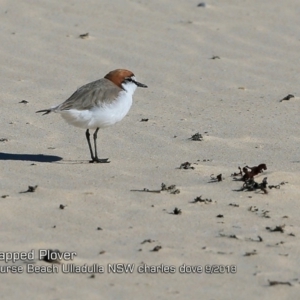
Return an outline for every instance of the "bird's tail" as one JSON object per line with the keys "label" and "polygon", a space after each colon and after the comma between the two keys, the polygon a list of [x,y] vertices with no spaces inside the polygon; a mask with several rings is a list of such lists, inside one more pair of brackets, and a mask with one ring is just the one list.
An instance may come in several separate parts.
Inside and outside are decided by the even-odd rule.
{"label": "bird's tail", "polygon": [[36,113],[43,113],[43,115],[50,114],[48,113],[52,112],[52,109],[46,109],[42,110],[36,111]]}

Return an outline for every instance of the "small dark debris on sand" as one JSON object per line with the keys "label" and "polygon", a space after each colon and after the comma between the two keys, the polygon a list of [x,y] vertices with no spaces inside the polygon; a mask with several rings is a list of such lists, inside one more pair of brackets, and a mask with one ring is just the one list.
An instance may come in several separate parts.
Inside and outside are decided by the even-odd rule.
{"label": "small dark debris on sand", "polygon": [[258,212],[259,209],[255,206],[250,206],[248,209],[248,211],[254,212]]}
{"label": "small dark debris on sand", "polygon": [[150,243],[155,242],[155,240],[147,239],[146,239],[142,242],[141,243],[141,244]]}
{"label": "small dark debris on sand", "polygon": [[6,138],[0,138],[0,142],[7,142],[9,140]]}
{"label": "small dark debris on sand", "polygon": [[214,178],[214,174],[212,174],[210,175],[211,181],[209,182],[218,182],[223,181],[223,179],[222,174],[220,174],[215,177]]}
{"label": "small dark debris on sand", "polygon": [[148,122],[149,119],[147,118],[142,118],[140,122]]}
{"label": "small dark debris on sand", "polygon": [[266,218],[270,218],[270,216],[268,214],[271,212],[267,210],[262,210],[262,215],[261,213],[262,217]]}
{"label": "small dark debris on sand", "polygon": [[[53,257],[62,256],[62,254],[58,249],[54,250],[50,249],[48,251],[47,249],[47,254],[44,256],[43,256],[41,260],[45,261],[49,263],[55,263],[59,264],[60,262],[60,260],[58,259],[53,259]],[[52,253],[56,253],[58,255],[52,255]]]}
{"label": "small dark debris on sand", "polygon": [[208,198],[204,199],[203,200],[202,195],[197,197],[190,203],[206,203],[204,204],[211,203],[212,201],[212,199],[208,199]]}
{"label": "small dark debris on sand", "polygon": [[257,239],[249,238],[245,239],[248,241],[257,242],[263,242],[263,238],[261,236],[257,236]]}
{"label": "small dark debris on sand", "polygon": [[94,279],[95,278],[95,274],[93,274],[89,276],[89,278]]}
{"label": "small dark debris on sand", "polygon": [[97,227],[97,230],[104,230],[100,227]]}
{"label": "small dark debris on sand", "polygon": [[178,189],[173,190],[175,191],[170,191],[170,195],[171,194],[175,195],[180,193],[180,190]]}
{"label": "small dark debris on sand", "polygon": [[59,207],[60,209],[64,209],[67,205],[60,204]]}
{"label": "small dark debris on sand", "polygon": [[160,190],[151,190],[147,188],[145,188],[141,190],[131,190],[129,191],[136,192],[144,192],[155,193],[159,193],[162,191]]}
{"label": "small dark debris on sand", "polygon": [[224,218],[224,215],[223,214],[219,214],[215,217],[220,218]]}
{"label": "small dark debris on sand", "polygon": [[[270,216],[268,214],[271,212],[267,210],[261,210],[261,217],[266,218],[270,218]],[[256,212],[257,214],[259,213],[259,209],[255,206],[250,206],[248,209],[248,211],[252,212]]]}
{"label": "small dark debris on sand", "polygon": [[280,189],[280,184],[276,185],[269,185],[268,188],[270,189],[275,188],[276,189]]}
{"label": "small dark debris on sand", "polygon": [[195,167],[191,166],[191,163],[189,162],[185,162],[181,164],[179,168],[180,169],[186,169],[184,170],[191,169],[195,169]]}
{"label": "small dark debris on sand", "polygon": [[212,56],[211,59],[215,60],[216,59],[220,59],[220,57],[218,56]]}
{"label": "small dark debris on sand", "polygon": [[225,237],[229,238],[238,239],[238,237],[234,234],[230,234],[228,235],[223,233],[219,233],[220,237]]}
{"label": "small dark debris on sand", "polygon": [[280,285],[285,285],[292,286],[292,284],[291,283],[287,281],[288,282],[279,281],[275,281],[267,280],[269,281],[269,285],[271,286]]}
{"label": "small dark debris on sand", "polygon": [[258,237],[258,241],[261,242],[264,240],[259,236]]}
{"label": "small dark debris on sand", "polygon": [[26,100],[23,100],[18,103],[20,103],[25,104],[30,103]]}
{"label": "small dark debris on sand", "polygon": [[239,204],[234,203],[230,203],[229,206],[238,207],[239,207]]}
{"label": "small dark debris on sand", "polygon": [[231,176],[235,177],[238,176],[242,176],[241,180],[245,181],[249,179],[253,179],[254,177],[255,176],[261,173],[263,173],[264,170],[267,170],[267,168],[266,164],[260,164],[260,165],[252,167],[246,166],[242,169],[240,168],[242,167],[238,167],[240,172],[231,174]]}
{"label": "small dark debris on sand", "polygon": [[176,188],[176,185],[172,184],[174,185],[167,186],[166,184],[162,183],[161,186],[161,191],[167,191],[171,194],[179,194],[180,192],[180,190]]}
{"label": "small dark debris on sand", "polygon": [[28,189],[25,191],[19,192],[22,193],[31,193],[35,192],[36,188],[37,190],[38,185],[34,185],[36,186],[28,186]]}
{"label": "small dark debris on sand", "polygon": [[268,188],[270,189],[275,188],[276,189],[280,189],[281,185],[284,185],[289,182],[281,182],[280,184],[276,185],[269,185]]}
{"label": "small dark debris on sand", "polygon": [[198,132],[199,133],[196,133],[189,138],[190,140],[195,141],[202,141],[203,140],[203,136]]}
{"label": "small dark debris on sand", "polygon": [[[225,237],[235,239],[240,239],[234,234],[225,234],[221,232],[219,232],[219,236],[221,237]],[[245,238],[246,241],[261,242],[264,240],[259,236],[257,236],[257,239],[249,238]]]}
{"label": "small dark debris on sand", "polygon": [[86,39],[89,38],[89,33],[84,33],[86,34],[81,34],[78,36],[82,39]]}
{"label": "small dark debris on sand", "polygon": [[254,191],[259,190],[263,191],[264,194],[268,194],[267,187],[267,177],[265,177],[261,183],[259,183],[255,182],[253,178],[249,179],[247,179],[240,190],[236,190],[239,191]]}
{"label": "small dark debris on sand", "polygon": [[162,183],[161,186],[161,191],[167,191],[172,194],[179,194],[180,192],[180,190],[176,188],[176,185],[172,185],[168,186],[166,184]]}
{"label": "small dark debris on sand", "polygon": [[176,206],[175,208],[172,213],[172,214],[177,215],[183,214],[182,213],[181,209],[178,209]]}
{"label": "small dark debris on sand", "polygon": [[27,192],[35,192],[36,188],[37,190],[38,185],[34,185],[36,186],[28,186],[28,188]]}
{"label": "small dark debris on sand", "polygon": [[238,167],[239,171],[238,173],[234,172],[235,173],[231,174],[231,177],[242,176],[243,176],[242,170],[241,167]]}
{"label": "small dark debris on sand", "polygon": [[286,100],[290,100],[291,98],[295,98],[295,96],[291,94],[288,94],[286,97],[282,98],[279,102],[285,101]]}
{"label": "small dark debris on sand", "polygon": [[179,194],[180,192],[180,190],[178,189],[176,189],[176,185],[172,185],[168,186],[166,184],[162,183],[161,185],[161,189],[159,190],[152,190],[145,188],[141,190],[131,190],[129,191],[138,192],[142,192],[157,193],[161,193],[163,191],[167,191],[172,194]]}
{"label": "small dark debris on sand", "polygon": [[256,252],[258,251],[254,250],[250,252],[247,252],[243,255],[246,256],[250,256],[255,255],[258,253]]}
{"label": "small dark debris on sand", "polygon": [[156,246],[150,251],[153,252],[157,252],[162,249],[162,246],[158,246],[160,245]]}
{"label": "small dark debris on sand", "polygon": [[107,252],[103,250],[98,253],[101,255],[106,253]]}
{"label": "small dark debris on sand", "polygon": [[2,195],[1,198],[5,198],[9,197],[9,195]]}
{"label": "small dark debris on sand", "polygon": [[285,224],[277,226],[276,226],[273,228],[267,227],[265,228],[271,232],[279,232],[284,233],[284,230]]}
{"label": "small dark debris on sand", "polygon": [[199,7],[206,7],[206,3],[205,2],[201,2],[196,6]]}

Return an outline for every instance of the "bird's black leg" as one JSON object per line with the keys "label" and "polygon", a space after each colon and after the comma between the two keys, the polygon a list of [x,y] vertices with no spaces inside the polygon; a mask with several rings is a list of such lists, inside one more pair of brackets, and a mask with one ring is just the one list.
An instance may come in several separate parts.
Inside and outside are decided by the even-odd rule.
{"label": "bird's black leg", "polygon": [[97,134],[99,130],[99,128],[97,128],[94,133],[93,135],[94,143],[95,157],[96,160],[98,160],[97,149],[97,141],[96,143],[97,138]]}
{"label": "bird's black leg", "polygon": [[94,141],[95,157],[94,155],[93,162],[102,163],[109,163],[108,158],[106,159],[100,159],[98,158],[97,149],[97,134],[99,130],[99,128],[97,128],[94,133],[93,135]]}
{"label": "bird's black leg", "polygon": [[91,156],[91,159],[93,159],[89,162],[93,162],[95,161],[95,157],[94,157],[92,148],[90,140],[90,136],[89,129],[87,129],[86,132],[86,137],[88,144]]}

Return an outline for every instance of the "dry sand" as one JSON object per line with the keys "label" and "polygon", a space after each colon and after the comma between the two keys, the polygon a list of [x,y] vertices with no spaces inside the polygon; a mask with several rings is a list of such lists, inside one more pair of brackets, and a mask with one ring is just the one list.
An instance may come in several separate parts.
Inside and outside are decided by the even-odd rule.
{"label": "dry sand", "polygon": [[[207,299],[299,299],[300,278],[299,163],[299,98],[300,8],[297,0],[276,0],[254,1],[247,0],[207,1],[205,7],[197,7],[198,1],[167,0],[163,1],[129,0],[11,1],[1,2],[1,124],[1,154],[0,195],[10,195],[1,199],[1,252],[35,251],[34,263],[38,266],[53,266],[36,258],[39,249],[58,249],[62,252],[71,251],[78,253],[73,262],[78,266],[97,264],[105,268],[104,274],[62,274],[27,274],[25,260],[19,260],[14,265],[23,266],[23,274],[1,274],[1,299]],[[114,68],[128,68],[136,74],[138,80],[150,87],[136,91],[132,110],[120,124],[99,132],[98,143],[101,158],[110,157],[111,164],[88,164],[89,154],[83,130],[67,125],[58,114],[43,116],[35,114],[37,110],[61,103],[79,86],[102,77]],[[266,176],[269,184],[286,183],[264,195],[262,191],[238,192],[244,183],[229,176],[245,165],[254,166],[264,162],[269,169],[255,178],[258,183]],[[149,266],[175,266],[175,274],[140,274],[137,269],[143,263]],[[136,264],[133,274],[108,274],[107,265],[116,263]],[[161,183],[177,185],[180,194],[132,192],[131,189],[160,189]],[[230,274],[235,268],[220,269],[228,274],[207,274],[204,269],[208,265],[236,266],[238,272]],[[179,267],[184,264],[203,267],[203,274],[180,274]],[[211,174],[225,176],[225,181],[209,183]],[[201,195],[213,202],[192,204],[193,199]],[[187,138],[198,132],[204,135],[203,141],[192,141]],[[185,170],[177,168],[188,160],[195,169]],[[19,193],[30,186],[39,185],[34,193]],[[274,228],[285,224],[283,232],[270,232],[266,227]],[[294,94],[295,98],[280,102],[287,94]],[[182,215],[171,214],[175,207],[181,209]],[[89,38],[81,39],[78,35],[89,33]],[[269,280],[285,283],[271,286]],[[150,251],[157,246],[162,247],[158,252]],[[139,122],[143,118],[149,118],[148,122]],[[63,260],[59,266],[71,263]],[[141,244],[147,238],[152,242]],[[28,104],[18,103],[26,99]],[[67,206],[59,210],[60,204]]]}

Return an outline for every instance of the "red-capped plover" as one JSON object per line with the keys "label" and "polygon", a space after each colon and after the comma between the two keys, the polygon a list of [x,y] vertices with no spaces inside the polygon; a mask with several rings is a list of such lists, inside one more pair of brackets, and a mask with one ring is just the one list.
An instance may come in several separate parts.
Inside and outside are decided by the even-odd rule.
{"label": "red-capped plover", "polygon": [[[97,142],[96,144],[98,130],[112,125],[122,120],[128,112],[132,104],[132,97],[137,87],[141,87],[145,88],[148,87],[144,84],[137,82],[135,76],[131,71],[123,69],[118,69],[110,72],[102,79],[89,83],[81,87],[69,97],[66,101],[59,105],[46,109],[37,111],[37,113],[43,112],[44,115],[53,112],[60,113],[63,118],[70,124],[75,126],[86,129],[86,136],[91,156],[91,163],[105,163],[109,162],[108,159],[99,159],[97,152]],[[94,143],[94,153],[91,145],[89,129],[96,129],[93,135]]]}

